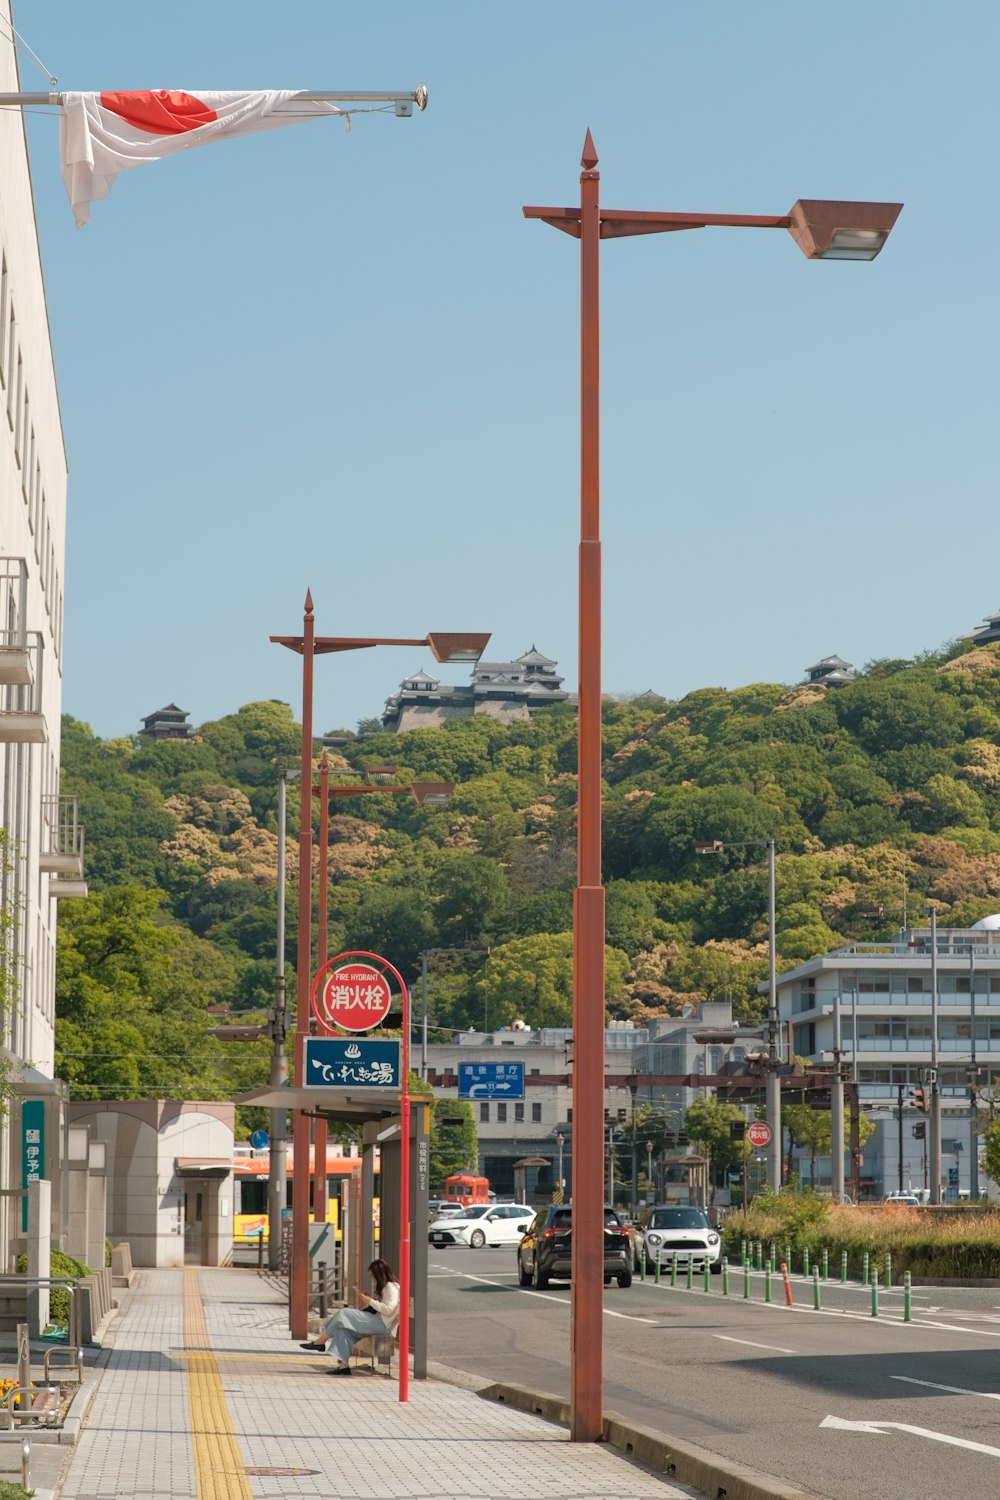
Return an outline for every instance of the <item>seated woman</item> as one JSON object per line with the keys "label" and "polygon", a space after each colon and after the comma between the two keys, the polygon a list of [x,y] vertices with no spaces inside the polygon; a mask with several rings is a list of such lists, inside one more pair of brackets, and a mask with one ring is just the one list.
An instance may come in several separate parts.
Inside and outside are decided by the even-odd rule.
{"label": "seated woman", "polygon": [[337,1358],[337,1366],[326,1373],[333,1375],[350,1375],[349,1357],[355,1345],[364,1338],[382,1335],[395,1336],[400,1318],[400,1292],[398,1282],[389,1264],[381,1259],[374,1259],[368,1268],[373,1281],[375,1295],[359,1294],[366,1306],[362,1308],[344,1307],[327,1320],[324,1339],[302,1343],[301,1348],[311,1351],[325,1350],[329,1342],[329,1351]]}

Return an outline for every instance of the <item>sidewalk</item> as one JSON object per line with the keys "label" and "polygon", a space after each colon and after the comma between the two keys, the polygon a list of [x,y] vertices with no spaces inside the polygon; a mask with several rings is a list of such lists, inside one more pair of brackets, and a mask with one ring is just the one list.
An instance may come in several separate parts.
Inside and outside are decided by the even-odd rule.
{"label": "sidewalk", "polygon": [[[125,1302],[86,1422],[55,1491],[65,1500],[288,1500],[301,1496],[325,1500],[530,1500],[602,1500],[626,1494],[630,1500],[680,1500],[694,1492],[662,1479],[607,1445],[571,1445],[565,1431],[535,1416],[484,1400],[469,1390],[437,1380],[411,1381],[408,1404],[399,1404],[397,1381],[358,1372],[348,1380],[325,1377],[331,1361],[302,1352],[288,1336],[285,1302],[278,1288],[249,1270],[192,1269],[144,1272]],[[47,1476],[33,1478],[41,1500]]]}

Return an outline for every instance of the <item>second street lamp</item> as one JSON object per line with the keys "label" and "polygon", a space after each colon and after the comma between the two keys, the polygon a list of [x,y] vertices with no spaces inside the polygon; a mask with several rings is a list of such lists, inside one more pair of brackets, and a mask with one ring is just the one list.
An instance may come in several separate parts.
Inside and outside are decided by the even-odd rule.
{"label": "second street lamp", "polygon": [[600,207],[596,148],[588,129],[582,154],[579,207],[524,207],[523,213],[580,240],[581,312],[581,469],[580,486],[577,884],[574,899],[573,1215],[571,1313],[570,1432],[573,1441],[599,1441],[602,1435],[603,1327],[595,1312],[603,1295],[602,1122],[591,1101],[604,1096],[604,952],[605,910],[601,860],[601,566],[599,449],[600,376],[599,254],[600,240],[714,226],[786,229],[809,259],[873,259],[880,252],[902,205],[800,200],[783,216],[716,215],[610,210]]}
{"label": "second street lamp", "polygon": [[[477,661],[489,640],[489,634],[431,633],[422,638],[332,637],[316,636],[312,592],[307,590],[301,636],[270,636],[270,640],[302,655],[301,781],[300,796],[298,929],[297,940],[297,1002],[294,1077],[296,1087],[302,1084],[304,1038],[309,1032],[309,1001],[312,971],[312,808],[313,746],[313,684],[315,656],[383,645],[428,646],[439,662]],[[299,1170],[294,1173],[292,1195],[292,1248],[289,1279],[289,1324],[292,1337],[301,1340],[307,1336],[309,1309],[309,1172]],[[307,1116],[300,1110],[295,1112],[293,1124],[293,1157],[302,1163],[308,1161],[309,1133]],[[422,783],[418,792],[425,802],[441,795],[440,788]]]}

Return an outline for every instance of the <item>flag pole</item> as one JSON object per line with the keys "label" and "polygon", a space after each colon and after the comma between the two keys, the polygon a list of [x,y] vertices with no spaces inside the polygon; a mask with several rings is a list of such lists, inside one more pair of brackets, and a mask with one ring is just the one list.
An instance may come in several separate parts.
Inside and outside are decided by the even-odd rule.
{"label": "flag pole", "polygon": [[[407,91],[372,92],[368,91],[297,91],[296,96],[306,101],[342,103],[347,102],[365,103],[372,102],[389,102],[397,104],[397,114],[401,113],[399,105],[415,104],[420,111],[426,108],[428,96],[426,86],[421,83],[415,90]],[[26,107],[31,106],[61,106],[64,101],[64,93],[52,91],[48,92],[0,92],[0,106]]]}

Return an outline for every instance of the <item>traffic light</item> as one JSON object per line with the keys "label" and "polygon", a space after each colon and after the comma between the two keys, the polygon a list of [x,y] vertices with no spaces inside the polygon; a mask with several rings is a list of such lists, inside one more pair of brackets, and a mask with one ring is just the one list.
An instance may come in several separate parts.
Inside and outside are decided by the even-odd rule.
{"label": "traffic light", "polygon": [[741,1142],[745,1140],[746,1132],[746,1120],[731,1120],[729,1125],[730,1139],[735,1142]]}
{"label": "traffic light", "polygon": [[912,1130],[914,1139],[919,1140],[926,1140],[926,1122],[922,1121],[913,1125]]}
{"label": "traffic light", "polygon": [[909,1102],[924,1113],[929,1111],[928,1093],[925,1087],[921,1086],[911,1090]]}

